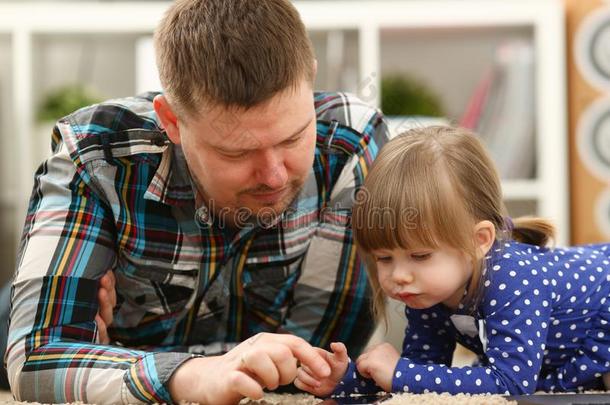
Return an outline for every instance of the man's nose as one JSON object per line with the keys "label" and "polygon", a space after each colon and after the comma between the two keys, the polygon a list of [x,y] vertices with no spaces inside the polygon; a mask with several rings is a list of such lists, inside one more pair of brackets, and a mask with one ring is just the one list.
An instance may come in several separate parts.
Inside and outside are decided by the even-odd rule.
{"label": "man's nose", "polygon": [[269,188],[277,190],[285,186],[288,180],[288,175],[283,156],[280,151],[269,150],[261,152],[256,162],[256,179],[259,184],[263,184],[269,187]]}

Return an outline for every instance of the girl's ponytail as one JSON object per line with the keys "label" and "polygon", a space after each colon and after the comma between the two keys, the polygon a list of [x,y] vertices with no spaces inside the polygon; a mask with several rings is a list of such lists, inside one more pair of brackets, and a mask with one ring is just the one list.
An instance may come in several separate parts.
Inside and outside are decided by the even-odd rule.
{"label": "girl's ponytail", "polygon": [[555,227],[551,222],[545,219],[536,217],[529,217],[520,217],[512,220],[512,230],[510,233],[513,239],[519,242],[540,246],[546,246],[549,242],[555,238]]}

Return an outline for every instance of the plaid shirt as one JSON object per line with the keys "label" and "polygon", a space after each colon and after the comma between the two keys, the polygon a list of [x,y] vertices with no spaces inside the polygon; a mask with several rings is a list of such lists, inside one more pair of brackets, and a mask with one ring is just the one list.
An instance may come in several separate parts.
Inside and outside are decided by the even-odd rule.
{"label": "plaid shirt", "polygon": [[[207,215],[205,207],[198,208],[181,147],[171,144],[160,127],[151,103],[154,94],[112,101],[80,110],[58,122],[53,133],[53,154],[37,171],[22,240],[13,287],[11,321],[6,359],[12,390],[19,400],[46,402],[172,402],[166,384],[177,367],[196,353],[207,355],[222,353],[257,332],[291,332],[322,348],[332,341],[346,341],[351,353],[357,354],[364,346],[374,326],[369,310],[370,290],[363,265],[356,253],[349,222],[354,191],[360,186],[379,148],[388,138],[387,128],[380,113],[349,94],[316,93],[317,143],[313,167],[302,191],[278,222],[269,227],[249,226],[230,234]],[[98,307],[98,280],[110,268],[115,272],[118,301],[109,333],[114,345],[101,345],[94,320]]]}

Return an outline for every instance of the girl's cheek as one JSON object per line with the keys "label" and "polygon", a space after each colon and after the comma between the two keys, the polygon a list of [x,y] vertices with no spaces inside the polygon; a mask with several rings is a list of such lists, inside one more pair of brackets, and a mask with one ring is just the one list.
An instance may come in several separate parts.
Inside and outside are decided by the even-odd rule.
{"label": "girl's cheek", "polygon": [[383,277],[380,272],[378,279],[381,288],[385,294],[392,298],[395,298],[395,295],[392,289],[393,288],[387,277]]}

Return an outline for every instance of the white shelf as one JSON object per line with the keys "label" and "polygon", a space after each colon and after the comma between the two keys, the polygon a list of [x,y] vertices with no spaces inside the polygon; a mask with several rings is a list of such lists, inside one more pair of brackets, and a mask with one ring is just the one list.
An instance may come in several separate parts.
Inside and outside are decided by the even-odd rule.
{"label": "white shelf", "polygon": [[[562,3],[555,0],[481,0],[347,1],[294,1],[309,31],[326,31],[347,30],[357,32],[358,89],[362,98],[378,106],[382,63],[381,56],[383,34],[391,30],[410,30],[417,32],[451,29],[482,29],[526,28],[532,32],[536,61],[535,84],[537,121],[536,119],[536,180],[504,181],[504,192],[508,200],[535,200],[539,215],[551,218],[559,229],[558,244],[567,244],[569,232],[566,113],[565,35]],[[36,50],[35,41],[40,35],[123,34],[133,39],[134,34],[148,35],[152,32],[169,4],[165,2],[136,2],[96,3],[62,2],[20,3],[0,3],[0,34],[8,34],[11,42],[11,103],[14,113],[11,122],[16,155],[19,159],[15,169],[18,173],[16,197],[10,196],[22,210],[17,214],[23,216],[27,199],[30,193],[35,162],[32,155],[33,145],[35,90],[33,83],[33,63]]]}
{"label": "white shelf", "polygon": [[503,180],[502,183],[503,193],[504,199],[509,201],[526,200],[539,200],[541,197],[541,185],[539,180],[529,180]]}

